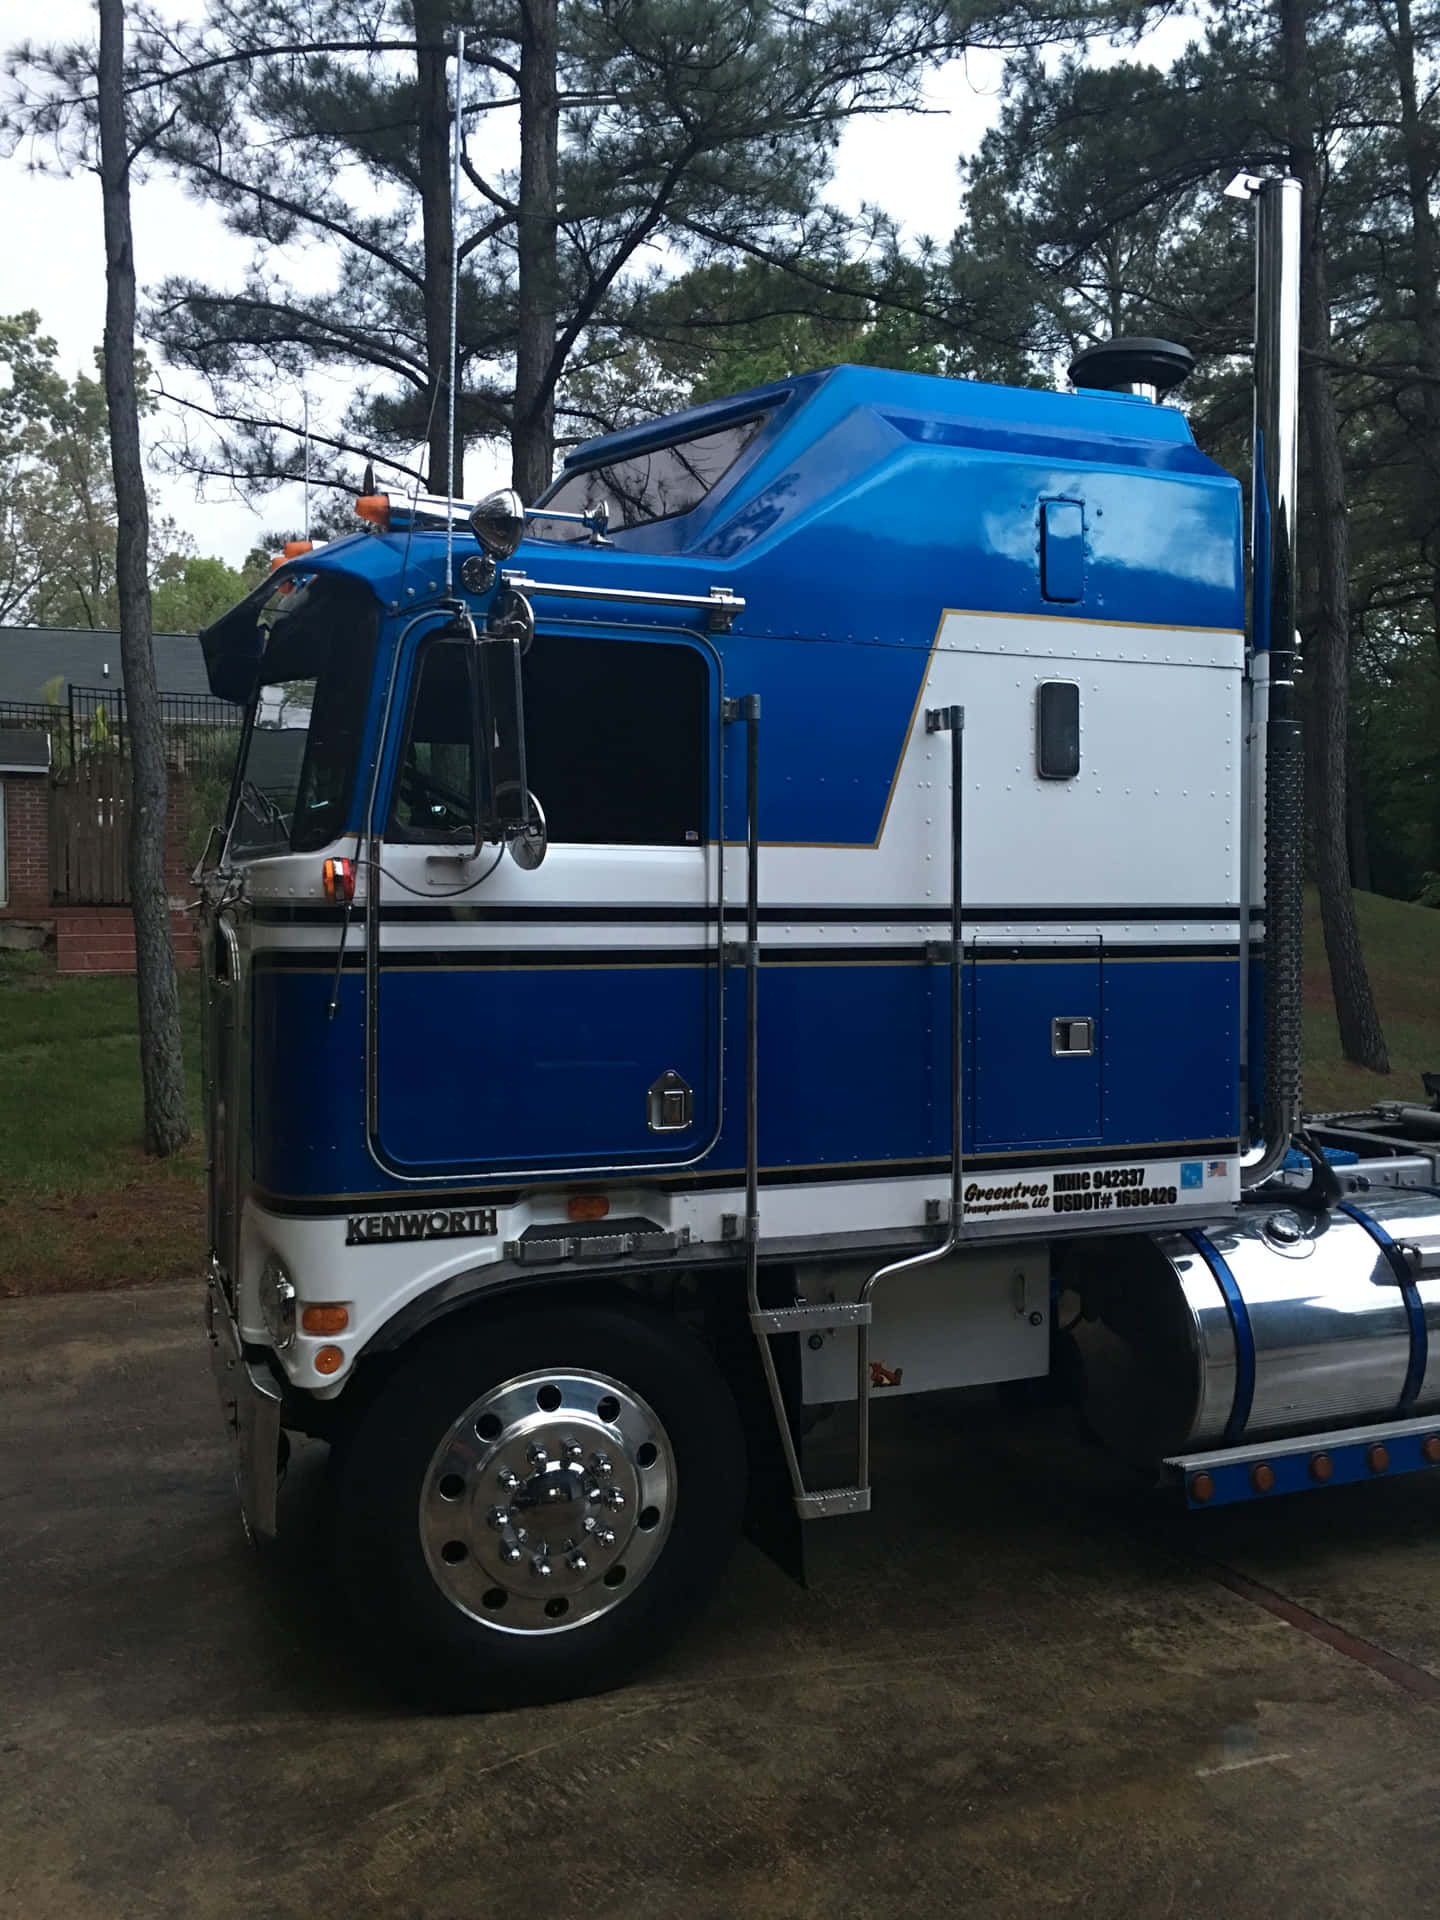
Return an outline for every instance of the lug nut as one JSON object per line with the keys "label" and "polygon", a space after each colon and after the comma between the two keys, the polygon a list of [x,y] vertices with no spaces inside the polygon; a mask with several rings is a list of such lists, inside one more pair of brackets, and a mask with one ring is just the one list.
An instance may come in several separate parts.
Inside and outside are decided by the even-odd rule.
{"label": "lug nut", "polygon": [[542,1444],[537,1442],[531,1444],[528,1449],[527,1456],[532,1465],[539,1467],[548,1464],[549,1456],[547,1448]]}
{"label": "lug nut", "polygon": [[598,1545],[607,1550],[616,1544],[616,1536],[613,1530],[608,1527],[603,1527],[596,1530],[594,1537]]}
{"label": "lug nut", "polygon": [[498,1555],[504,1564],[513,1566],[522,1559],[522,1548],[513,1542],[502,1544]]}
{"label": "lug nut", "polygon": [[606,1489],[604,1495],[605,1504],[612,1509],[622,1508],[625,1504],[625,1495],[619,1487],[611,1486]]}
{"label": "lug nut", "polygon": [[584,1573],[588,1568],[588,1562],[583,1553],[576,1551],[568,1555],[567,1564],[571,1571],[578,1573]]}
{"label": "lug nut", "polygon": [[589,1534],[595,1533],[598,1525],[596,1517],[587,1513],[581,1521],[582,1532]]}
{"label": "lug nut", "polygon": [[519,1487],[520,1483],[518,1476],[510,1469],[502,1466],[497,1473],[497,1482],[506,1492],[513,1492]]}
{"label": "lug nut", "polygon": [[541,1555],[536,1555],[531,1562],[532,1573],[536,1576],[542,1578],[549,1578],[553,1572],[550,1562]]}
{"label": "lug nut", "polygon": [[584,1448],[577,1442],[571,1441],[564,1447],[564,1457],[568,1462],[577,1463],[584,1458]]}
{"label": "lug nut", "polygon": [[608,1478],[612,1471],[612,1464],[608,1455],[601,1451],[597,1451],[591,1455],[591,1468],[599,1478]]}
{"label": "lug nut", "polygon": [[489,1512],[487,1517],[489,1526],[498,1531],[503,1530],[509,1525],[511,1516],[508,1508],[501,1506],[495,1506]]}

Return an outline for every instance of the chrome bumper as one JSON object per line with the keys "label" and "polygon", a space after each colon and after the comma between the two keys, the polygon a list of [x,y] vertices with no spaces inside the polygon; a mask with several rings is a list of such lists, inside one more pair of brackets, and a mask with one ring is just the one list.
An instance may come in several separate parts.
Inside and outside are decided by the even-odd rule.
{"label": "chrome bumper", "polygon": [[276,1535],[281,1421],[281,1391],[265,1370],[249,1362],[244,1355],[236,1322],[216,1276],[212,1271],[207,1284],[206,1319],[213,1368],[222,1411],[231,1442],[235,1482],[247,1535],[272,1538]]}

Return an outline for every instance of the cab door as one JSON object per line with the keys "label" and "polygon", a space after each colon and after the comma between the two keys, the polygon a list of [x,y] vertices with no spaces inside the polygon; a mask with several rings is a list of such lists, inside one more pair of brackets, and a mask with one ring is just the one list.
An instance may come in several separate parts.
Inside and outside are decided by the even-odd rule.
{"label": "cab door", "polygon": [[520,1176],[685,1164],[705,1153],[718,1131],[720,1087],[718,768],[718,670],[710,648],[690,636],[626,638],[540,631],[524,660],[527,780],[547,819],[549,854],[532,872],[491,845],[473,862],[466,642],[436,635],[421,641],[408,677],[402,732],[392,749],[369,971],[373,997],[371,1146],[387,1168],[408,1175]]}

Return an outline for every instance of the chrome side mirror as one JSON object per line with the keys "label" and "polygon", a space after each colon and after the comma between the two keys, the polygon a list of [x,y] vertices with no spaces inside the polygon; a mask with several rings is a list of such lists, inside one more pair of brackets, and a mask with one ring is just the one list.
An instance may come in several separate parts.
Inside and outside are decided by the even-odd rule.
{"label": "chrome side mirror", "polygon": [[524,871],[534,871],[544,862],[548,848],[548,829],[541,803],[532,792],[528,794],[529,822],[519,830],[509,842],[510,854],[516,865]]}

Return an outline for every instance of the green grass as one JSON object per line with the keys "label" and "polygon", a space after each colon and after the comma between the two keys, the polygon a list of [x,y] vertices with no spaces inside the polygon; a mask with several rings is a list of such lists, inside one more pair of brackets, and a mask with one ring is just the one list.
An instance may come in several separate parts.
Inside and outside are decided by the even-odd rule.
{"label": "green grass", "polygon": [[1320,1111],[1367,1106],[1381,1099],[1423,1099],[1421,1071],[1440,1072],[1440,911],[1359,892],[1355,900],[1365,958],[1389,1052],[1391,1071],[1386,1077],[1346,1063],[1341,1058],[1317,904],[1313,895],[1307,900],[1306,1007],[1304,1030],[1304,1096],[1307,1109]]}
{"label": "green grass", "polygon": [[61,977],[47,955],[0,953],[0,1293],[60,1290],[80,1286],[114,1286],[201,1270],[204,1161],[198,1138],[200,1122],[198,983],[193,973],[180,976],[192,1143],[179,1157],[160,1163],[145,1156],[134,978],[130,975]]}
{"label": "green grass", "polygon": [[[0,1185],[3,1192],[52,1197],[112,1186],[133,1178],[143,1141],[135,982],[132,975],[57,976],[45,955],[2,953],[0,963]],[[181,974],[181,1003],[187,1061],[187,1094],[193,1126],[200,1118],[198,989],[194,974]],[[203,1171],[193,1154],[179,1163],[191,1179]]]}

